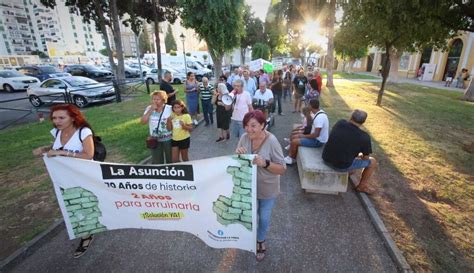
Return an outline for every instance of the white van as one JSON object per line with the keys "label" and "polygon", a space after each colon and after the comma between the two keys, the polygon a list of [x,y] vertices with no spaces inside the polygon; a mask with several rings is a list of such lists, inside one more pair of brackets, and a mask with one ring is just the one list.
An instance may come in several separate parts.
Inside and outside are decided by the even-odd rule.
{"label": "white van", "polygon": [[[210,78],[212,75],[212,70],[204,67],[197,61],[196,61],[194,57],[190,57],[186,56],[186,63],[187,65],[185,69],[184,63],[184,59],[183,55],[179,56],[174,56],[161,54],[161,59],[163,66],[169,66],[183,73],[192,72],[196,75],[196,79],[201,82],[202,77],[206,77]],[[156,54],[145,54],[144,59],[153,59],[154,62],[156,58]]]}

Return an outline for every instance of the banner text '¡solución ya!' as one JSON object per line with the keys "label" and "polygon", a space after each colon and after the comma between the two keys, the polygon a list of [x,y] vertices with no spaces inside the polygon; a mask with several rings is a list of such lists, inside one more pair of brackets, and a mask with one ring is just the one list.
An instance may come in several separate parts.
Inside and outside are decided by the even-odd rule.
{"label": "banner text '\u00a1soluci\u00f3n ya!'", "polygon": [[113,179],[134,178],[143,179],[150,178],[154,179],[179,180],[194,181],[193,165],[173,165],[147,166],[137,165],[101,164],[102,175],[103,179]]}

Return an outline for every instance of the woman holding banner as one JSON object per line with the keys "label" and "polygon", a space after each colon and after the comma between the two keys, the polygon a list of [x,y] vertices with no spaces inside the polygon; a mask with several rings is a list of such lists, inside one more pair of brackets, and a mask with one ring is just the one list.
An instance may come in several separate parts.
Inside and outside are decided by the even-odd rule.
{"label": "woman holding banner", "polygon": [[167,127],[167,120],[172,113],[172,107],[166,104],[168,97],[166,91],[155,91],[151,93],[152,103],[146,108],[141,120],[142,124],[148,124],[149,128],[149,136],[146,141],[147,147],[151,150],[152,160],[152,164],[164,164],[166,159],[166,163],[172,163],[172,132]]}
{"label": "woman holding banner", "polygon": [[258,216],[257,241],[257,260],[260,261],[264,259],[266,250],[265,239],[269,225],[273,207],[280,190],[280,176],[284,174],[286,170],[282,148],[276,137],[265,129],[266,122],[265,115],[259,110],[255,110],[247,113],[244,117],[243,124],[245,132],[241,137],[237,146],[236,154],[256,154],[252,164],[257,165],[257,198],[258,208],[257,212]]}
{"label": "woman holding banner", "polygon": [[[57,156],[63,156],[83,159],[92,160],[94,155],[94,147],[93,134],[91,127],[77,106],[70,104],[61,104],[51,107],[50,112],[50,118],[54,127],[50,132],[55,139],[53,145],[38,148],[33,151],[33,154],[38,155],[46,153],[48,157]],[[79,258],[85,253],[91,244],[93,239],[92,235],[81,238],[81,241],[74,254],[74,258]]]}

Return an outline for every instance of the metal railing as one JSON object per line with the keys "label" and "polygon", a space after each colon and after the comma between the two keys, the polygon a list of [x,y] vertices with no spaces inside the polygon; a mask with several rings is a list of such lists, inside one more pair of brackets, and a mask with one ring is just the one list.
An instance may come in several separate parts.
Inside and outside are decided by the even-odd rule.
{"label": "metal railing", "polygon": [[[44,120],[44,116],[49,114],[49,107],[58,103],[68,103],[75,104],[81,108],[91,103],[111,101],[114,100],[118,103],[127,98],[132,98],[149,91],[149,85],[144,88],[139,88],[146,84],[142,79],[126,80],[119,82],[114,79],[113,81],[100,86],[84,86],[83,88],[71,90],[65,87],[64,91],[40,95],[36,95],[27,97],[26,93],[24,98],[19,98],[0,100],[0,126],[0,130],[10,127],[16,124],[24,123],[39,120]],[[101,90],[102,92],[94,94],[88,94],[96,90]],[[36,106],[33,105],[35,99]],[[117,88],[120,92],[116,92]],[[109,92],[113,89],[113,93]]]}

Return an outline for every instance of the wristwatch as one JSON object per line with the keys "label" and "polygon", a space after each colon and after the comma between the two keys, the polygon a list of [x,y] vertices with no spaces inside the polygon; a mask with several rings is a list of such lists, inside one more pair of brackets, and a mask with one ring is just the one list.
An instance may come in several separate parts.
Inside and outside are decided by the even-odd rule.
{"label": "wristwatch", "polygon": [[267,169],[268,168],[270,164],[270,160],[266,159],[266,161],[265,159],[266,163],[264,167],[263,168]]}

